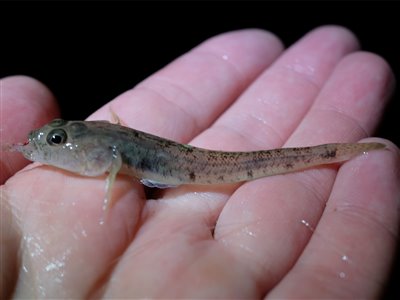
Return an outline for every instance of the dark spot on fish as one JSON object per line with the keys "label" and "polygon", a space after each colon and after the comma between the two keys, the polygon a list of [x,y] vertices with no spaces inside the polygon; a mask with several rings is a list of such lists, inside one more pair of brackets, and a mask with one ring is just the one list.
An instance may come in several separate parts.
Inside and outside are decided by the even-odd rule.
{"label": "dark spot on fish", "polygon": [[135,130],[132,130],[131,133],[136,139],[139,135],[139,132]]}
{"label": "dark spot on fish", "polygon": [[327,151],[324,153],[320,155],[320,157],[325,158],[335,158],[336,156],[336,148],[335,150]]}
{"label": "dark spot on fish", "polygon": [[161,147],[165,149],[171,148],[171,147],[173,148],[174,147],[174,143],[170,141],[164,140],[159,140],[155,142]]}
{"label": "dark spot on fish", "polygon": [[138,167],[139,169],[144,170],[151,170],[153,165],[151,160],[147,159],[148,158],[144,158],[139,162]]}
{"label": "dark spot on fish", "polygon": [[253,178],[253,171],[252,170],[248,170],[247,172],[247,176],[250,178]]}
{"label": "dark spot on fish", "polygon": [[286,168],[290,169],[293,168],[293,164],[291,163],[286,163],[285,167],[286,165]]}
{"label": "dark spot on fish", "polygon": [[219,181],[224,181],[224,177],[225,176],[221,175],[217,178]]}
{"label": "dark spot on fish", "polygon": [[87,132],[87,127],[84,123],[80,122],[74,122],[69,125],[71,135],[76,138],[86,134]]}
{"label": "dark spot on fish", "polygon": [[194,172],[190,172],[189,175],[189,177],[191,181],[195,181],[196,177],[195,173]]}
{"label": "dark spot on fish", "polygon": [[188,153],[192,153],[194,149],[192,146],[183,144],[182,146],[184,150]]}

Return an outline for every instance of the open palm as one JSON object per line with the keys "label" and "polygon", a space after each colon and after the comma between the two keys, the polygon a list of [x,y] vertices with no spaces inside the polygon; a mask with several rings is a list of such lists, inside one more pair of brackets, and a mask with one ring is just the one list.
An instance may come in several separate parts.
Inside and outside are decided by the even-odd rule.
{"label": "open palm", "polygon": [[[158,199],[150,199],[138,182],[126,176],[119,176],[112,191],[117,203],[104,215],[102,208],[105,176],[98,178],[81,177],[52,167],[33,164],[15,174],[26,162],[19,153],[2,153],[2,180],[9,179],[1,188],[1,291],[3,296],[50,298],[123,297],[245,298],[326,297],[371,298],[381,291],[392,259],[398,229],[399,157],[397,148],[387,141],[380,141],[388,144],[388,149],[359,156],[341,165],[319,167],[300,172],[260,179],[240,185],[208,186],[184,186],[150,194]],[[387,64],[376,55],[359,52],[356,38],[343,28],[325,27],[314,30],[285,51],[275,36],[259,30],[245,30],[220,35],[203,43],[93,114],[90,119],[110,119],[110,107],[127,126],[181,142],[211,149],[244,151],[295,146],[305,146],[331,142],[355,142],[371,134],[379,121],[385,102],[393,87],[393,77]],[[3,141],[24,141],[26,132],[56,117],[56,108],[51,95],[40,83],[25,77],[10,77],[2,80],[3,91],[1,124]],[[28,105],[32,106],[28,114],[18,113]]]}

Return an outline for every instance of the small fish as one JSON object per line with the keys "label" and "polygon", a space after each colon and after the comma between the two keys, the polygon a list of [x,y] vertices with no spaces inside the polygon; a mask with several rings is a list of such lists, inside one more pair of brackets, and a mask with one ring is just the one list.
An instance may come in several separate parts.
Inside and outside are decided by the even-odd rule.
{"label": "small fish", "polygon": [[109,173],[106,182],[106,194],[103,207],[108,207],[110,203],[112,187],[118,172],[138,178],[145,185],[151,187],[164,188],[176,186],[183,184],[216,184],[242,182],[273,175],[297,171],[319,165],[341,162],[368,151],[385,148],[385,144],[377,143],[341,143],[327,144],[309,147],[287,148],[247,152],[228,152],[208,150],[179,143],[117,124],[113,124],[106,121],[67,121],[60,119],[56,119],[39,129],[31,132],[26,143],[7,146],[4,150],[21,152],[27,159],[43,163],[86,176],[99,176],[105,173]]}

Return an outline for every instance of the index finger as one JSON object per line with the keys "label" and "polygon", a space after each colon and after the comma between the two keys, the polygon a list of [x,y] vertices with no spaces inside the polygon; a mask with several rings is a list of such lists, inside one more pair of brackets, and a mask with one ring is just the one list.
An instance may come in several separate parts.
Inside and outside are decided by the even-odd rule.
{"label": "index finger", "polygon": [[[0,80],[1,97],[0,98],[0,139],[1,145],[8,143],[24,142],[27,138],[28,133],[32,130],[51,120],[58,115],[58,108],[54,98],[50,91],[42,84],[34,79],[23,76],[11,76]],[[1,151],[0,154],[0,182],[2,183],[29,162],[19,153],[13,153]]]}

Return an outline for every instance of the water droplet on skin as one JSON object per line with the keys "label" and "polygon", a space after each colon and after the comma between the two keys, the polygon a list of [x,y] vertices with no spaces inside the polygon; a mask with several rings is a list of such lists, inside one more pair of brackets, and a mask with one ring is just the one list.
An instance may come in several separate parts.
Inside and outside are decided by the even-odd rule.
{"label": "water droplet on skin", "polygon": [[27,235],[23,237],[24,242],[26,243],[26,248],[30,251],[28,251],[30,256],[33,257],[39,256],[40,254],[44,252],[44,250],[41,245],[40,242],[40,238],[37,237],[35,238],[32,236]]}
{"label": "water droplet on skin", "polygon": [[243,228],[243,232],[250,236],[255,237],[256,237],[256,235],[254,231],[251,231],[247,226]]}
{"label": "water droplet on skin", "polygon": [[66,264],[62,261],[56,260],[54,262],[50,262],[47,266],[46,264],[45,270],[47,271],[50,271],[57,270],[64,267],[65,265]]}
{"label": "water droplet on skin", "polygon": [[311,232],[314,232],[315,230],[315,228],[310,225],[306,220],[302,219],[301,222],[301,223],[307,227]]}
{"label": "water droplet on skin", "polygon": [[307,228],[309,225],[309,223],[303,219],[302,221],[301,219],[301,223],[305,225]]}
{"label": "water droplet on skin", "polygon": [[299,59],[295,59],[293,63],[286,66],[289,69],[301,74],[309,75],[310,76],[315,74],[315,67],[306,63]]}
{"label": "water droplet on skin", "polygon": [[45,297],[47,296],[46,289],[41,285],[39,285],[38,288],[39,294],[41,297]]}
{"label": "water droplet on skin", "polygon": [[[346,268],[350,267],[352,264],[352,262],[347,254],[343,254],[340,250],[336,248],[334,244],[332,244],[330,248],[330,250],[337,254],[337,258],[339,258],[342,263],[342,267],[345,266],[346,266]],[[299,222],[301,222],[301,224],[308,228],[311,232],[315,232],[315,228],[310,225],[310,223],[303,219]],[[347,274],[346,272],[337,270],[338,277],[341,279],[343,279],[347,278]],[[325,238],[321,235],[318,236],[320,236],[323,238]]]}
{"label": "water droplet on skin", "polygon": [[239,247],[245,251],[250,253],[254,253],[254,252],[251,248],[244,244],[240,244]]}

